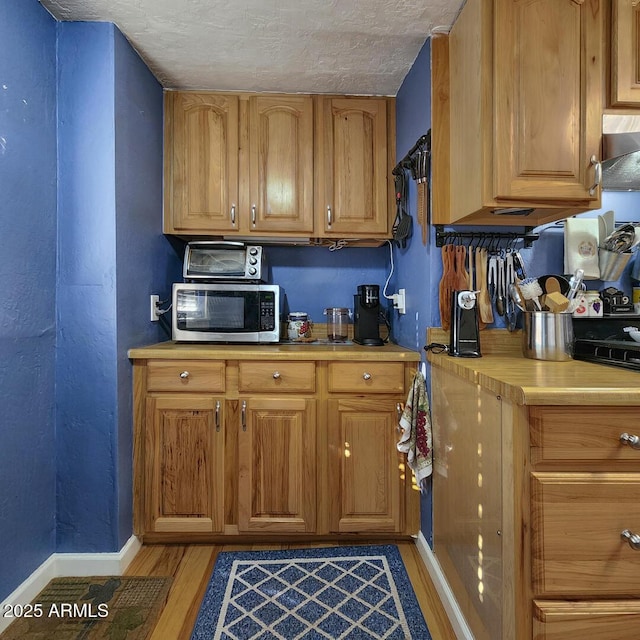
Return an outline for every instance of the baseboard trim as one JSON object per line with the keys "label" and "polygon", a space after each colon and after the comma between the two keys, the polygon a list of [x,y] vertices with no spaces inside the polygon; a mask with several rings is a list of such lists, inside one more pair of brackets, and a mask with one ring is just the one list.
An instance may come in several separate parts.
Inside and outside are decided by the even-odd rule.
{"label": "baseboard trim", "polygon": [[[26,604],[32,601],[48,583],[51,579],[59,577],[81,576],[122,575],[137,553],[142,545],[136,536],[132,536],[119,552],[109,553],[94,553],[80,554],[54,553],[48,558],[20,585],[0,604],[0,611],[5,611],[7,607],[19,604]],[[0,616],[0,633],[8,627],[13,619]]]}
{"label": "baseboard trim", "polygon": [[416,540],[416,545],[423,563],[429,574],[433,582],[439,596],[458,640],[474,640],[474,636],[469,628],[435,555],[431,549],[422,532],[420,532]]}

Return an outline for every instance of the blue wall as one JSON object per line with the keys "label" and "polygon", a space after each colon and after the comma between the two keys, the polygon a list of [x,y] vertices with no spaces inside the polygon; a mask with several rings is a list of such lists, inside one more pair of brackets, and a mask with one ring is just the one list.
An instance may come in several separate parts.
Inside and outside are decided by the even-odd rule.
{"label": "blue wall", "polygon": [[2,553],[0,576],[0,602],[55,550],[55,495],[54,412],[56,234],[56,164],[55,21],[36,1],[0,0],[0,183],[0,245],[3,251],[0,266],[0,433],[0,549]]}
{"label": "blue wall", "polygon": [[178,259],[161,233],[162,189],[162,89],[114,25],[106,23],[59,23],[59,247],[57,376],[58,396],[58,501],[57,550],[80,552],[117,551],[132,533],[132,424],[131,367],[125,353],[129,347],[163,339],[158,326],[148,322],[149,293],[165,290],[178,273]]}

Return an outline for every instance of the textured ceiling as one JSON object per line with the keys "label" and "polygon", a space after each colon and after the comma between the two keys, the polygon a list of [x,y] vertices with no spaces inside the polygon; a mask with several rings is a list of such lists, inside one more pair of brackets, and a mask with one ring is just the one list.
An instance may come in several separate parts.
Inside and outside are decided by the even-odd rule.
{"label": "textured ceiling", "polygon": [[179,89],[263,91],[395,95],[426,39],[435,30],[448,30],[465,0],[39,0],[56,19],[68,21],[105,21],[115,23],[142,57],[164,87]]}

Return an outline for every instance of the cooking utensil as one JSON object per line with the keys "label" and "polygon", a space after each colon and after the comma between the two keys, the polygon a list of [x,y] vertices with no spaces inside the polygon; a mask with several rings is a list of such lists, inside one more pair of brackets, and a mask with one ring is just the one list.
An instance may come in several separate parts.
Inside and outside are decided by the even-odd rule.
{"label": "cooking utensil", "polygon": [[439,308],[441,325],[443,329],[448,330],[450,326],[451,302],[451,295],[455,287],[456,277],[454,261],[455,257],[453,245],[445,244],[441,250],[441,254],[443,266],[443,274],[439,284]]}
{"label": "cooking utensil", "polygon": [[502,316],[505,316],[506,312],[505,303],[505,267],[503,258],[497,258],[496,265],[497,283],[495,304],[497,313]]}
{"label": "cooking utensil", "polygon": [[525,303],[522,297],[519,289],[515,283],[511,283],[508,289],[510,297],[515,306],[521,311],[526,312]]}
{"label": "cooking utensil", "polygon": [[633,224],[624,224],[605,238],[603,249],[617,253],[622,253],[628,250],[635,243],[635,228]]}
{"label": "cooking utensil", "polygon": [[542,289],[539,284],[536,278],[527,278],[519,283],[519,287],[523,298],[526,301],[532,301],[538,311],[542,310],[541,304],[539,298],[543,293]]}
{"label": "cooking utensil", "polygon": [[463,245],[457,245],[455,248],[455,260],[456,280],[455,289],[459,291],[465,290],[468,285],[469,275],[466,269],[465,262],[466,264],[466,247]]}
{"label": "cooking utensil", "polygon": [[417,218],[422,230],[422,239],[423,245],[426,245],[426,224],[425,201],[426,194],[425,190],[423,156],[425,155],[423,151],[418,151],[415,162],[416,164],[417,201]]}
{"label": "cooking utensil", "polygon": [[486,248],[476,248],[476,260],[475,260],[477,276],[476,277],[476,283],[479,290],[478,299],[478,309],[481,321],[486,324],[490,324],[494,322],[493,312],[488,290],[487,285],[487,265],[488,253]]}

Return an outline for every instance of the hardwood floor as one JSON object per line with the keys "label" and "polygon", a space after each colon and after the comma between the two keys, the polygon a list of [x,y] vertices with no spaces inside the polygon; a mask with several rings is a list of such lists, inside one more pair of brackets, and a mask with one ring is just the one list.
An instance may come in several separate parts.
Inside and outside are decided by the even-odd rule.
{"label": "hardwood floor", "polygon": [[[218,553],[222,551],[266,550],[328,546],[337,546],[332,544],[232,545],[144,545],[126,571],[125,575],[152,576],[172,576],[174,580],[168,600],[150,640],[188,640],[190,635]],[[420,558],[416,546],[410,542],[397,542],[400,552],[433,640],[455,640],[455,636],[429,575]]]}

